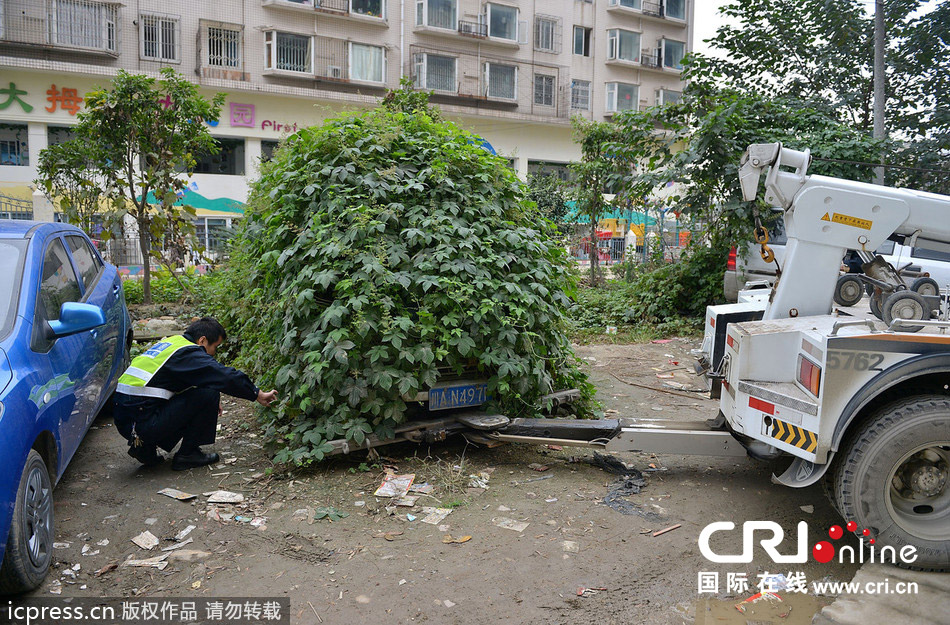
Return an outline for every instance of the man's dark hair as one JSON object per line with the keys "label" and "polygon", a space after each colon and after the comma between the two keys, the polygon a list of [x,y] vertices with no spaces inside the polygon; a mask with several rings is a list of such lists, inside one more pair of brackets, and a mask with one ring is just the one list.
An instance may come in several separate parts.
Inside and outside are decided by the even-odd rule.
{"label": "man's dark hair", "polygon": [[185,338],[193,342],[197,342],[203,335],[211,344],[216,343],[219,339],[226,339],[227,335],[225,329],[216,319],[209,317],[202,317],[188,326],[183,334]]}

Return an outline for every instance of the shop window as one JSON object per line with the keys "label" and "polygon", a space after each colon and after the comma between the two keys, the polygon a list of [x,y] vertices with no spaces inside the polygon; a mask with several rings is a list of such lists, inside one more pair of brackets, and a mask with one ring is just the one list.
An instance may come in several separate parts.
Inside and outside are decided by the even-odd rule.
{"label": "shop window", "polygon": [[244,175],[245,171],[244,163],[245,143],[243,139],[221,138],[215,138],[220,150],[216,154],[206,155],[199,159],[192,173],[232,175]]}

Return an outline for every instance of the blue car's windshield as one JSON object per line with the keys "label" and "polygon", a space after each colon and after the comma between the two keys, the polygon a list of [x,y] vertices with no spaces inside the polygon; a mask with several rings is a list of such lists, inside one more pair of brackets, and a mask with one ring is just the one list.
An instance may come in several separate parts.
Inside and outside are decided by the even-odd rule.
{"label": "blue car's windshield", "polygon": [[17,239],[0,239],[0,339],[4,338],[12,328],[16,314],[17,306],[17,299],[24,255],[28,241]]}

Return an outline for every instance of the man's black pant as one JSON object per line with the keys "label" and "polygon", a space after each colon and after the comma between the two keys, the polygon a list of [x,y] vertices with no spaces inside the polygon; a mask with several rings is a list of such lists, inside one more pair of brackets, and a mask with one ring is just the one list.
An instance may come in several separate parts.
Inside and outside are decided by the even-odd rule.
{"label": "man's black pant", "polygon": [[133,398],[120,393],[116,393],[115,422],[119,433],[129,440],[134,423],[135,434],[147,445],[154,444],[169,452],[181,441],[180,453],[192,452],[202,445],[212,444],[215,440],[220,398],[220,393],[209,389],[191,388],[167,400],[150,400],[142,405],[138,398]]}

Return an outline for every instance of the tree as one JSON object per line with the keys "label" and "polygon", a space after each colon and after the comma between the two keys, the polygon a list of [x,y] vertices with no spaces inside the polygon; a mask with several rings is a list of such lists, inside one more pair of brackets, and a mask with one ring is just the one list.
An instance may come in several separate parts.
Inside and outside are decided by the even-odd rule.
{"label": "tree", "polygon": [[345,438],[360,446],[371,433],[385,439],[418,408],[411,399],[444,379],[464,375],[486,380],[493,407],[511,416],[538,416],[543,395],[562,388],[581,388],[589,399],[592,393],[566,335],[567,294],[574,286],[570,260],[550,224],[524,196],[524,187],[504,160],[485,151],[477,137],[439,118],[404,88],[375,110],[328,120],[290,136],[254,182],[242,226],[233,244],[225,319],[240,339],[238,363],[281,391],[282,402],[268,417],[268,433],[281,445],[276,461],[303,464],[321,460],[334,439]]}
{"label": "tree", "polygon": [[609,190],[610,183],[616,180],[619,173],[624,171],[631,165],[631,161],[624,161],[618,151],[621,145],[619,130],[614,124],[587,120],[576,116],[572,121],[575,139],[581,146],[582,160],[569,164],[575,175],[576,185],[573,191],[578,211],[590,220],[589,236],[590,242],[590,282],[594,287],[604,282],[599,265],[597,225],[604,213],[606,205],[603,194]]}
{"label": "tree", "polygon": [[[603,148],[629,165],[615,169],[611,183],[619,189],[621,197],[639,201],[663,202],[673,211],[690,215],[707,224],[707,235],[724,245],[749,237],[753,220],[753,205],[742,200],[738,174],[742,153],[752,143],[780,142],[795,149],[809,149],[816,158],[809,169],[813,173],[863,180],[870,180],[871,170],[852,164],[874,158],[880,149],[881,142],[840,122],[826,111],[809,108],[798,101],[787,98],[770,98],[730,88],[721,89],[704,81],[688,85],[681,103],[618,114],[615,119],[616,133],[614,140]],[[667,194],[661,201],[656,192],[671,182],[677,183],[677,193]],[[770,218],[768,207],[760,204],[758,208],[766,220]]]}
{"label": "tree", "polygon": [[[861,0],[734,0],[720,10],[733,21],[721,27],[710,43],[725,52],[726,59],[695,57],[685,77],[692,81],[716,85],[767,98],[796,102],[869,134],[873,123],[873,17]],[[891,161],[900,165],[926,169],[943,168],[943,172],[926,172],[913,169],[889,168],[887,183],[909,185],[937,192],[950,192],[950,113],[950,3],[942,2],[927,14],[919,14],[924,0],[888,0],[885,5],[887,39],[887,127],[893,142],[879,144],[880,151],[868,159],[873,162]]]}
{"label": "tree", "polygon": [[[178,191],[184,190],[198,157],[217,151],[216,143],[204,121],[217,120],[225,95],[218,93],[209,100],[200,95],[198,87],[169,68],[164,68],[159,80],[142,75],[133,75],[120,70],[109,89],[94,90],[86,95],[84,109],[79,115],[75,138],[62,144],[55,154],[72,150],[83,155],[85,168],[69,174],[68,178],[88,177],[90,184],[102,183],[102,192],[110,203],[109,220],[115,224],[128,214],[136,221],[144,268],[144,302],[151,303],[151,258],[159,258],[163,239],[168,235],[177,240],[181,232],[191,230],[194,211],[191,207],[178,205]],[[56,180],[55,165],[61,162],[52,156],[41,160],[40,179]],[[79,170],[79,161],[70,164]]]}
{"label": "tree", "polygon": [[546,218],[557,224],[562,224],[566,215],[571,191],[568,185],[556,175],[544,172],[543,170],[529,175],[526,184],[526,194],[528,199],[536,203],[539,210]]}
{"label": "tree", "polygon": [[[97,217],[101,217],[104,208],[102,203],[103,191],[107,183],[104,174],[92,165],[95,156],[88,142],[66,142],[53,145],[42,151],[39,156],[38,177],[35,182],[57,205],[67,222],[79,227],[92,237],[98,234],[94,230],[97,224]],[[105,229],[102,236],[109,236],[109,230]]]}

